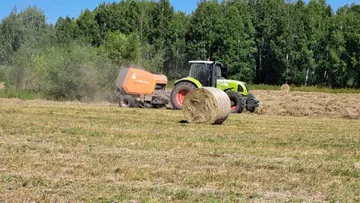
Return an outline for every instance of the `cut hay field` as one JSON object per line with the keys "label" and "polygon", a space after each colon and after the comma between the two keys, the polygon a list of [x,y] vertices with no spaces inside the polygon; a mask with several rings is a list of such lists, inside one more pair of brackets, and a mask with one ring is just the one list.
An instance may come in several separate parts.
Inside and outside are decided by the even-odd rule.
{"label": "cut hay field", "polygon": [[[181,111],[158,109],[120,109],[116,104],[102,103],[89,104],[72,102],[24,101],[17,99],[0,99],[0,202],[180,202],[349,202],[360,202],[360,120],[355,117],[343,116],[339,114],[320,114],[317,107],[303,106],[308,113],[303,115],[291,114],[291,109],[302,109],[297,105],[290,107],[272,100],[281,98],[303,102],[297,92],[291,97],[287,94],[273,99],[268,91],[254,92],[265,102],[257,114],[233,114],[221,125],[191,125],[179,122],[184,119]],[[319,95],[324,103],[328,95]],[[348,110],[357,111],[357,105]],[[348,96],[356,101],[358,96]]]}

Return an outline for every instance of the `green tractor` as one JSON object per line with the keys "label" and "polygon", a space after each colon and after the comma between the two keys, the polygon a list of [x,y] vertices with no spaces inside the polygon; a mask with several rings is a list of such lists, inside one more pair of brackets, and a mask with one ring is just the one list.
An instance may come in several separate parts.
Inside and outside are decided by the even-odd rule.
{"label": "green tractor", "polygon": [[175,81],[174,87],[171,93],[170,97],[171,103],[174,109],[178,110],[182,109],[182,105],[184,100],[185,95],[195,88],[208,87],[213,87],[218,88],[226,92],[230,99],[231,103],[231,113],[242,113],[245,109],[253,113],[258,105],[259,107],[259,102],[253,94],[249,93],[249,89],[248,85],[244,82],[234,80],[230,80],[223,78],[227,76],[227,67],[222,64],[222,63],[214,61],[189,61],[190,67],[189,76],[185,78]]}

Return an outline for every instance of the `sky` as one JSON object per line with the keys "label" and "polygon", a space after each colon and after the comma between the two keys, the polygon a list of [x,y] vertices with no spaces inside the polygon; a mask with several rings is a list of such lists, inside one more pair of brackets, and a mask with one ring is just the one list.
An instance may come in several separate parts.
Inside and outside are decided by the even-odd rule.
{"label": "sky", "polygon": [[[36,6],[40,9],[44,11],[47,17],[47,22],[54,24],[60,16],[65,17],[67,16],[76,18],[82,10],[88,9],[92,10],[96,7],[103,2],[118,2],[121,0],[0,0],[0,19],[2,19],[9,15],[9,14],[14,7],[17,7],[18,12],[29,6]],[[177,10],[183,11],[187,13],[190,13],[196,8],[198,0],[170,0],[172,6]],[[353,3],[360,4],[360,0],[327,0],[328,4],[330,4],[334,10],[344,5]],[[308,0],[304,1],[308,3]]]}

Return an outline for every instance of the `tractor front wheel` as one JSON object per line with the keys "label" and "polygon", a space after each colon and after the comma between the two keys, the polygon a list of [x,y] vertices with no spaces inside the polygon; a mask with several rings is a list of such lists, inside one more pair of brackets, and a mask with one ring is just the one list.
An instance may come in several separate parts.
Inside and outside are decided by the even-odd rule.
{"label": "tractor front wheel", "polygon": [[182,109],[182,105],[184,101],[184,99],[186,95],[187,94],[194,89],[196,89],[196,86],[193,84],[189,82],[179,82],[181,83],[176,84],[172,91],[170,96],[171,102],[172,105],[175,110],[180,110]]}
{"label": "tractor front wheel", "polygon": [[231,113],[242,113],[244,109],[246,104],[246,100],[245,99],[240,93],[233,91],[228,91],[227,94],[229,97],[231,104]]}

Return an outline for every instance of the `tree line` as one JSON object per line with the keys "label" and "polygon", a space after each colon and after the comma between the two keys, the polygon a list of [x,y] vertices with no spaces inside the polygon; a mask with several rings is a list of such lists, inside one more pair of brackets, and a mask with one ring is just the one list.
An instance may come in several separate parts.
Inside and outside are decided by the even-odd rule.
{"label": "tree line", "polygon": [[355,4],[343,6],[335,12],[325,0],[310,0],[307,4],[302,0],[224,0],[220,2],[213,0],[198,0],[197,8],[190,14],[175,10],[168,0],[122,0],[117,3],[100,3],[92,12],[88,9],[81,12],[77,18],[59,17],[55,24],[49,24],[43,11],[35,6],[29,7],[19,12],[15,8],[0,22],[0,80],[6,81],[7,86],[16,88],[43,92],[49,97],[55,99],[80,99],[86,97],[91,98],[100,92],[112,91],[114,82],[121,66],[137,65],[151,71],[164,73],[172,80],[188,74],[188,60],[205,60],[211,56],[229,66],[229,78],[257,84],[268,84],[277,85],[285,83],[299,85],[313,85],[360,88],[360,6]]}

